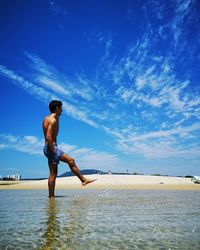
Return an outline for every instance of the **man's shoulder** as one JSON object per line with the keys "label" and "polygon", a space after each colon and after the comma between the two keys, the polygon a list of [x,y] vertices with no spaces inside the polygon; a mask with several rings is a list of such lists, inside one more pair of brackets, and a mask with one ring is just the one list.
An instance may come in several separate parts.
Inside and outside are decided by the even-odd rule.
{"label": "man's shoulder", "polygon": [[50,116],[47,118],[49,123],[54,124],[57,122],[56,118],[51,116]]}
{"label": "man's shoulder", "polygon": [[45,122],[52,124],[56,123],[56,119],[50,115],[48,117],[47,115],[44,119],[44,123]]}

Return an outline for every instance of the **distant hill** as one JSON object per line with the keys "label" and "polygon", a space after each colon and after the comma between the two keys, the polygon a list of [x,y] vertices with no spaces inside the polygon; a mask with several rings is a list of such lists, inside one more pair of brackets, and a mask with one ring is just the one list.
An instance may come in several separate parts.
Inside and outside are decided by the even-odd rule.
{"label": "distant hill", "polygon": [[[92,169],[83,169],[85,170],[81,170],[81,174],[85,175],[100,174],[98,173],[102,174],[106,174],[108,173],[100,170]],[[65,177],[74,176],[74,174],[70,171],[68,172],[66,172],[58,176],[59,177]]]}
{"label": "distant hill", "polygon": [[[81,174],[85,175],[100,174],[107,174],[109,173],[104,171],[93,169],[83,169],[85,170],[81,170]],[[58,176],[59,177],[65,177],[74,176],[74,174],[70,171],[68,172],[66,172]],[[127,173],[126,171],[126,173],[122,172],[123,173],[115,172],[111,172],[112,174],[119,175],[131,175],[131,173]]]}

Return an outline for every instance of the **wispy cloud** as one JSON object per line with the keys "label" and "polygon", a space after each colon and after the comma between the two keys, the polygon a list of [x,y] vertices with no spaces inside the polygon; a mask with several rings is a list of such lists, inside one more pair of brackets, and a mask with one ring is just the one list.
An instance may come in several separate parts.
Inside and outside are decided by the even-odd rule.
{"label": "wispy cloud", "polygon": [[40,87],[39,87],[32,83],[27,80],[15,72],[2,65],[0,65],[0,74],[10,79],[13,83],[18,85],[24,89],[26,91],[32,95],[34,95],[36,99],[44,100],[46,103],[49,99],[54,98],[54,95],[51,93],[47,91]]}
{"label": "wispy cloud", "polygon": [[[21,87],[30,94],[41,101],[48,103],[53,99],[62,99],[66,96],[69,96],[69,101],[63,101],[63,108],[64,112],[71,116],[75,119],[77,119],[95,127],[98,127],[97,123],[89,118],[88,112],[89,113],[88,109],[80,106],[75,105],[75,103],[71,103],[71,95],[75,95],[72,91],[68,90],[59,83],[55,81],[55,76],[51,76],[50,69],[45,65],[43,61],[37,60],[34,62],[37,63],[38,71],[43,71],[44,75],[37,74],[35,79],[31,74],[28,80],[23,77],[17,73],[13,71],[2,65],[0,65],[0,74],[12,80],[13,82]],[[50,75],[49,78],[46,78],[46,75]],[[73,100],[77,100],[74,97]],[[77,102],[78,104],[78,99]]]}
{"label": "wispy cloud", "polygon": [[[1,64],[0,69],[0,74],[8,78],[38,99],[47,103],[52,99],[62,99],[64,112],[68,115],[91,126],[102,130],[115,140],[115,148],[121,152],[132,155],[137,153],[146,158],[191,157],[197,157],[200,148],[199,141],[200,127],[198,126],[200,119],[200,89],[197,85],[193,87],[192,74],[195,70],[192,62],[191,66],[188,62],[197,49],[197,45],[191,46],[190,40],[187,40],[185,27],[191,25],[194,20],[194,1],[190,0],[178,1],[170,1],[169,9],[167,1],[147,1],[143,6],[144,22],[142,35],[136,40],[127,46],[126,50],[117,57],[111,53],[114,46],[114,41],[111,33],[96,32],[96,43],[104,47],[104,54],[94,67],[94,76],[87,76],[79,72],[69,77],[65,72],[61,72],[56,68],[38,56],[28,52],[24,52],[26,63],[29,68],[25,74],[20,74]],[[180,70],[183,61],[188,74]],[[148,17],[154,12],[152,19]],[[131,14],[131,6],[128,10]]]}
{"label": "wispy cloud", "polygon": [[55,16],[63,15],[67,15],[67,11],[63,8],[64,7],[59,5],[57,0],[48,0],[49,5],[49,9],[51,13]]}
{"label": "wispy cloud", "polygon": [[196,141],[197,135],[200,129],[200,124],[194,124],[188,127],[180,127],[174,128],[170,130],[163,130],[152,132],[144,133],[139,135],[131,131],[127,130],[123,132],[119,132],[116,135],[117,139],[117,148],[127,154],[133,153],[138,155],[142,155],[141,154],[147,158],[152,158],[156,159],[161,158],[169,158],[176,157],[187,158],[198,157],[200,154],[200,145],[199,141]]}
{"label": "wispy cloud", "polygon": [[42,153],[42,148],[44,144],[44,140],[42,139],[38,139],[37,137],[33,136],[16,136],[9,134],[0,134],[1,141],[3,146],[1,149],[4,150],[12,150],[16,151],[23,152],[35,155],[41,155]]}
{"label": "wispy cloud", "polygon": [[[116,155],[105,152],[97,151],[91,148],[80,148],[75,145],[71,145],[61,142],[60,147],[68,154],[75,159],[78,164],[79,164],[81,168],[93,168],[105,170],[109,170],[111,168],[120,168],[120,159]],[[2,143],[0,145],[0,150],[12,150],[25,153],[41,156],[43,155],[44,140],[32,135],[24,136],[19,135],[15,136],[10,134],[0,134],[0,138]]]}
{"label": "wispy cloud", "polygon": [[93,92],[94,92],[87,83],[83,76],[79,75],[72,80],[69,79],[64,73],[60,72],[54,67],[53,66],[46,63],[46,62],[36,55],[25,52],[25,54],[29,60],[30,60],[29,65],[32,71],[32,75],[30,75],[32,81],[36,84],[38,84],[45,88],[49,89],[54,92],[62,96],[67,97],[72,101],[76,103],[77,103],[77,98],[82,99],[86,101],[90,101],[93,96]]}
{"label": "wispy cloud", "polygon": [[[137,56],[135,49],[148,47],[148,43],[146,39],[144,42],[129,50],[125,56],[117,63],[112,68],[106,76],[111,85],[107,86],[97,77],[94,85],[85,77],[78,75],[71,83],[63,73],[60,74],[55,68],[49,65],[37,56],[26,53],[32,64],[31,65],[32,72],[27,80],[3,66],[0,67],[0,73],[14,81],[31,94],[43,101],[47,102],[51,99],[63,99],[63,110],[70,116],[97,128],[102,129],[116,140],[116,148],[125,153],[131,154],[136,153],[148,157],[154,156],[159,157],[167,157],[180,154],[185,147],[185,143],[176,137],[176,143],[173,144],[173,148],[169,146],[169,142],[174,131],[180,131],[174,128],[178,125],[188,127],[187,131],[188,137],[192,131],[193,124],[199,120],[200,99],[198,93],[191,93],[186,91],[190,84],[189,80],[182,81],[176,78],[168,62],[170,58],[165,58],[164,62],[160,62],[161,59],[157,57],[150,62],[148,68],[144,63],[139,61],[138,67],[131,67],[132,63],[136,65],[134,61]],[[177,147],[180,150],[175,154],[167,154],[166,151],[171,152]],[[190,156],[193,151],[195,156],[198,149],[198,144],[192,152],[190,149]],[[151,145],[162,145],[158,147],[154,146],[154,153],[152,153]],[[76,80],[78,84],[77,89],[72,88]],[[81,92],[84,85],[86,91]],[[144,133],[145,129],[150,132]],[[191,142],[187,140],[188,146]],[[149,60],[144,58],[145,61]]]}

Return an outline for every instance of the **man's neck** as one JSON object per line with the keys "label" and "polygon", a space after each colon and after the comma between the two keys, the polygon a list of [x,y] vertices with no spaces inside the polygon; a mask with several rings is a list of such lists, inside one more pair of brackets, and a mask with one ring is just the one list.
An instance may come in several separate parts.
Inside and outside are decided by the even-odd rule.
{"label": "man's neck", "polygon": [[56,113],[52,113],[49,115],[57,120],[59,120],[59,115],[56,114]]}

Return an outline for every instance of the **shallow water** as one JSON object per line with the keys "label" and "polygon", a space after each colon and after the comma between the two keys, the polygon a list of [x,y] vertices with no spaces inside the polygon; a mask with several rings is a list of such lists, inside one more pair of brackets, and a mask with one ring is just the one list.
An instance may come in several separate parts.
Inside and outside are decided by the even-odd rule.
{"label": "shallow water", "polygon": [[155,249],[184,249],[188,250],[200,249],[200,191],[156,191],[126,190],[91,190],[83,189],[81,190],[57,190],[57,197],[53,199],[48,199],[46,190],[0,190],[0,249],[89,249],[93,250],[98,249]]}

